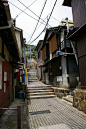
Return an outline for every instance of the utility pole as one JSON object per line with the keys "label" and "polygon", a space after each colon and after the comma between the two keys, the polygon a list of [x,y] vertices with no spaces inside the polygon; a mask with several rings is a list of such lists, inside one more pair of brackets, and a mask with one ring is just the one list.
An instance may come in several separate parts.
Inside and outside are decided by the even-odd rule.
{"label": "utility pole", "polygon": [[31,44],[30,46],[30,67],[31,65]]}
{"label": "utility pole", "polygon": [[[24,46],[24,59],[25,69],[26,67],[26,59],[25,52],[26,48],[25,50],[25,43]],[[25,40],[25,42],[26,42],[26,41]]]}

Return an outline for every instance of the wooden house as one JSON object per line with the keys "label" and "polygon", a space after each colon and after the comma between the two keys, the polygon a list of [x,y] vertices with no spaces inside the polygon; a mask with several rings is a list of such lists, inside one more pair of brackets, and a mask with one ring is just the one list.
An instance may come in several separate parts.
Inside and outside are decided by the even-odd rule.
{"label": "wooden house", "polygon": [[[78,82],[79,80],[78,88],[79,88],[81,89],[77,89],[75,90],[74,99],[74,106],[78,107],[78,109],[85,111],[86,111],[85,104],[86,106],[86,101],[85,103],[86,99],[85,97],[86,87],[86,73],[85,75],[86,69],[86,52],[85,48],[86,44],[86,1],[84,0],[64,0],[63,5],[66,6],[72,7],[72,11],[73,17],[74,27],[78,27],[78,29],[67,38],[73,43],[74,41],[77,45],[77,55],[79,70],[79,77]],[[82,94],[83,96],[83,97],[81,96]],[[78,100],[82,99],[81,100],[81,101]],[[76,100],[77,97],[77,102]]]}
{"label": "wooden house", "polygon": [[66,39],[67,29],[67,27],[65,26],[57,26],[59,27],[55,27],[47,29],[46,32],[43,43],[41,50],[42,48],[42,59],[44,62],[43,66],[41,67],[45,67],[45,72],[44,70],[45,76],[45,80],[46,84],[51,84],[55,86],[58,86],[68,88],[74,88],[76,86],[77,82],[76,78],[78,75],[78,69],[77,65],[73,51],[73,50],[69,41],[69,40]]}
{"label": "wooden house", "polygon": [[[22,64],[18,62],[21,62],[21,51],[18,46],[18,41],[15,34],[15,30],[13,24],[13,20],[12,22],[9,6],[7,1],[3,1],[3,2],[0,0],[0,107],[5,107],[7,108],[14,99],[15,95],[14,90],[14,71],[17,69],[15,68],[19,69],[19,68]],[[0,110],[0,115],[2,114],[3,110]],[[21,40],[21,42],[20,43],[23,44],[23,40]],[[21,38],[22,39],[22,35],[20,36]]]}
{"label": "wooden house", "polygon": [[41,49],[43,41],[44,40],[39,40],[38,44],[37,45],[35,50],[37,51],[37,76],[39,80],[42,80],[43,77],[42,74],[43,76],[42,71],[42,67],[43,63],[42,58],[42,53]]}

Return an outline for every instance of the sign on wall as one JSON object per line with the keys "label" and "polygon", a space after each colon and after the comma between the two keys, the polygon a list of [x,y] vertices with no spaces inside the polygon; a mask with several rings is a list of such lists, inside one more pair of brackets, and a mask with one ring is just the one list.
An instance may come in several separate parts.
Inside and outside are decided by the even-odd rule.
{"label": "sign on wall", "polygon": [[7,72],[4,71],[4,82],[7,81]]}
{"label": "sign on wall", "polygon": [[4,94],[6,91],[6,83],[4,83]]}
{"label": "sign on wall", "polygon": [[0,89],[2,89],[2,61],[0,61]]}
{"label": "sign on wall", "polygon": [[57,82],[62,82],[62,76],[57,76]]}

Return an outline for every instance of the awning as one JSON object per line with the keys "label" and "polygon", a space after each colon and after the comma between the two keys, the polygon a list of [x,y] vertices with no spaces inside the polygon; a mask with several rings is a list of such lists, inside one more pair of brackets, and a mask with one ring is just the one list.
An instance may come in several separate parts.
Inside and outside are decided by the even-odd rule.
{"label": "awning", "polygon": [[18,68],[23,68],[24,64],[25,63],[15,62],[11,62],[10,60],[10,63],[13,67]]}
{"label": "awning", "polygon": [[64,0],[64,1],[62,5],[71,7],[71,0]]}
{"label": "awning", "polygon": [[[16,61],[14,62],[19,61],[20,61],[20,55],[18,47],[16,38],[15,33],[14,27],[12,25],[12,28],[0,29],[0,37],[2,38],[2,42],[6,45],[6,47],[9,52],[9,53],[12,57],[13,61]],[[3,27],[8,26],[9,27],[8,21],[11,21],[11,18],[9,6],[8,3],[5,7],[4,5],[0,3],[2,6],[2,8],[0,5],[0,27]]]}
{"label": "awning", "polygon": [[60,56],[57,56],[48,61],[43,65],[41,66],[44,67],[48,64]]}
{"label": "awning", "polygon": [[86,24],[85,24],[82,26],[72,34],[66,39],[68,39],[74,41],[76,41],[80,33],[81,35],[85,30],[86,32]]}

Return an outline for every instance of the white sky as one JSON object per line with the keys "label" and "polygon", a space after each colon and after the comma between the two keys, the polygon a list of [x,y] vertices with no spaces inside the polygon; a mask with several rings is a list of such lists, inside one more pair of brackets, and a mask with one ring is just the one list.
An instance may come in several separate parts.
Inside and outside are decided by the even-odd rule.
{"label": "white sky", "polygon": [[[67,16],[69,20],[72,20],[72,11],[70,7],[68,7],[62,6],[63,0],[57,0],[57,3],[52,14],[51,18],[49,22],[49,25],[54,26],[58,26],[60,22],[64,17],[64,20]],[[37,21],[33,19],[26,15],[26,14],[23,13],[18,16],[20,17],[17,17],[16,21],[16,25],[17,27],[22,29],[23,31],[23,37],[26,38],[27,43],[28,42],[30,37],[28,36],[31,36],[34,30],[37,23]],[[47,2],[41,17],[43,20],[44,18],[46,22],[47,20],[46,16],[47,17],[50,14],[52,9],[55,2],[55,0],[47,0]],[[37,0],[33,5],[29,7],[29,8],[39,16],[45,1],[46,0]],[[17,14],[18,15],[21,11],[19,10],[15,7],[9,3],[10,7],[11,17],[14,18],[15,18]],[[43,29],[44,29],[45,25],[40,23],[38,25],[39,28],[36,30],[31,40],[32,41],[40,34]],[[8,0],[12,3],[18,7],[22,10],[26,9],[25,8],[18,0]],[[31,4],[36,0],[19,0],[27,6],[27,7]],[[45,31],[37,40],[32,43],[32,44],[37,45],[38,41],[43,39],[44,37]],[[27,9],[26,10],[25,12],[32,16],[36,19],[38,19],[38,17],[37,17]],[[53,18],[55,18],[59,21],[57,21]],[[41,24],[40,28],[39,26]]]}

